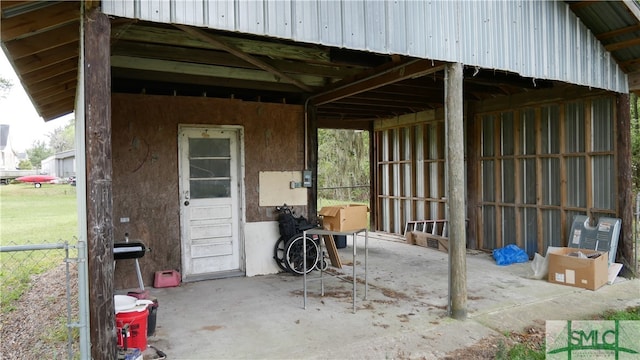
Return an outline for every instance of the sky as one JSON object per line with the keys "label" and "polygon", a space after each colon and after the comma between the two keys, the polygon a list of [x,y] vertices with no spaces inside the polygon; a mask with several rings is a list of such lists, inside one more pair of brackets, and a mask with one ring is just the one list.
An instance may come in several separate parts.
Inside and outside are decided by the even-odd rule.
{"label": "sky", "polygon": [[57,129],[65,126],[74,116],[73,114],[68,115],[46,122],[37,113],[3,51],[0,51],[0,77],[10,80],[13,84],[12,88],[5,98],[0,98],[0,124],[10,124],[9,133],[13,150],[17,152],[23,152],[32,147],[34,142],[38,139],[48,144],[48,139],[47,135]]}

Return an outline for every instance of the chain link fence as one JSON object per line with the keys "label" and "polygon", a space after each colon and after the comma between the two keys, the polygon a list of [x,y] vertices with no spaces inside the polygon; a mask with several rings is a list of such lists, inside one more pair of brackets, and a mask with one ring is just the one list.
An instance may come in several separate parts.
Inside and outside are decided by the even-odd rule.
{"label": "chain link fence", "polygon": [[79,328],[78,305],[77,240],[53,243],[17,243],[3,239],[0,248],[0,339],[0,357],[8,359],[73,359],[79,357]]}
{"label": "chain link fence", "polygon": [[353,203],[370,205],[370,185],[358,185],[356,186],[346,186],[330,187],[318,188],[318,207],[319,209],[325,206],[330,206]]}

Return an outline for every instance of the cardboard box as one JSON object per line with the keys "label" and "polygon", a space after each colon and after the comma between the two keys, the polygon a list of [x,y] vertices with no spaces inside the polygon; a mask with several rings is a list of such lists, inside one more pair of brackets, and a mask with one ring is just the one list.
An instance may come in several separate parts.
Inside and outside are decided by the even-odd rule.
{"label": "cardboard box", "polygon": [[412,231],[406,233],[406,239],[408,244],[416,245],[433,249],[448,253],[448,238],[418,231]]}
{"label": "cardboard box", "polygon": [[321,209],[319,213],[323,218],[323,227],[327,230],[341,232],[345,232],[368,228],[367,214],[369,210],[367,205],[353,204],[348,205],[330,206],[326,206]]}
{"label": "cardboard box", "polygon": [[[585,249],[561,247],[548,254],[549,260],[549,266],[548,281],[554,283],[562,284],[592,290],[596,290],[608,282],[608,252],[603,252]],[[579,251],[589,258],[581,258],[576,256]]]}

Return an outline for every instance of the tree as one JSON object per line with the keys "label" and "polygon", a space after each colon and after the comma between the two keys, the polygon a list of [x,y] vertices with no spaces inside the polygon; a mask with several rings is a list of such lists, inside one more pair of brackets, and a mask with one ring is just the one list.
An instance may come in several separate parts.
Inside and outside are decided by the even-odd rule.
{"label": "tree", "polygon": [[[364,131],[319,129],[318,134],[319,153],[318,166],[318,188],[345,188],[333,190],[331,196],[328,192],[324,192],[319,196],[335,199],[368,202],[369,168],[369,133]],[[349,188],[347,187],[362,187],[364,188]]]}
{"label": "tree", "polygon": [[33,169],[33,167],[32,163],[28,160],[21,160],[19,163],[18,168],[22,170],[29,170]]}
{"label": "tree", "polygon": [[13,85],[11,81],[7,79],[0,77],[0,99],[5,98],[8,93],[11,89]]}
{"label": "tree", "polygon": [[68,123],[63,127],[57,128],[52,132],[48,134],[49,140],[49,146],[55,153],[75,149],[75,119],[70,119]]}
{"label": "tree", "polygon": [[40,169],[42,160],[43,160],[50,156],[54,154],[54,151],[46,146],[46,144],[42,141],[37,140],[33,143],[32,147],[26,150],[30,162],[34,165],[36,169]]}

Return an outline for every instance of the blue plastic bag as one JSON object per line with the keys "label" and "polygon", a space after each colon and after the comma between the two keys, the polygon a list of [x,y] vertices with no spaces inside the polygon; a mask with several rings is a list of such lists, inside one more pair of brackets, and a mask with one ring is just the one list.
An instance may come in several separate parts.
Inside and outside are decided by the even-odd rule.
{"label": "blue plastic bag", "polygon": [[508,265],[516,263],[528,262],[529,258],[526,252],[515,245],[511,244],[503,248],[493,250],[493,256],[496,261],[496,264],[502,266]]}

